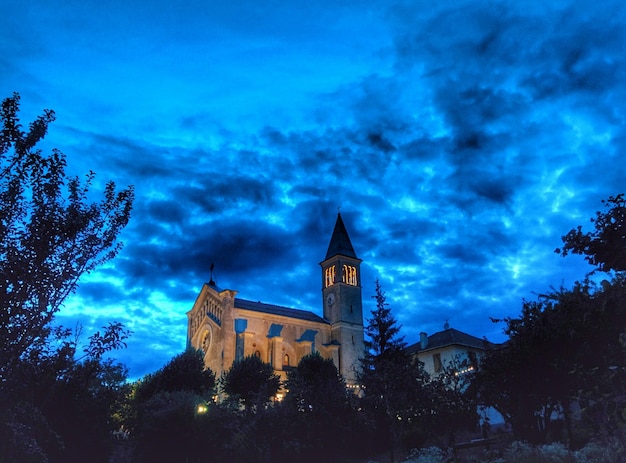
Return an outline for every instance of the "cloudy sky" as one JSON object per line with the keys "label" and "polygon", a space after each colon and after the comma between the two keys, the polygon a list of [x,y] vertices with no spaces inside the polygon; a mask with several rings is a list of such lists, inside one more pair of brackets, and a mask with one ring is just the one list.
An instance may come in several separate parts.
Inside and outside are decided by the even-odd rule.
{"label": "cloudy sky", "polygon": [[58,116],[41,148],[59,147],[68,157],[70,175],[97,172],[96,191],[110,178],[120,186],[135,185],[136,197],[131,223],[123,233],[124,249],[114,261],[84,279],[57,319],[70,326],[81,320],[87,333],[115,319],[134,331],[126,350],[116,354],[135,378],[157,369],[186,346],[186,316],[214,261],[216,282],[243,298],[321,312],[321,261],[324,257],[339,207],[362,265],[364,312],[373,310],[374,281],[379,278],[408,342],[416,342],[420,331],[435,332],[448,320],[452,327],[498,342],[505,340],[501,327],[489,319],[520,314],[522,300],[582,278],[591,268],[580,258],[555,255],[563,234],[579,224],[590,230],[589,220],[608,196],[626,192],[626,10],[620,1],[467,1],[319,0],[163,1],[113,0],[105,2],[32,0],[24,2],[0,0],[0,98],[20,92],[24,124],[49,107]]}

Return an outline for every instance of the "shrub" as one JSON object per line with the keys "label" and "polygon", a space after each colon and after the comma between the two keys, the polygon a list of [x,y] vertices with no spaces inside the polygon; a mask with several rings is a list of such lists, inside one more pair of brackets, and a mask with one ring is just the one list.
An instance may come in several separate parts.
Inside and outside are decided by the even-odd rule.
{"label": "shrub", "polygon": [[602,445],[593,441],[574,453],[577,463],[620,463],[626,460],[626,450],[623,443],[616,441],[607,442]]}
{"label": "shrub", "polygon": [[452,455],[450,450],[436,447],[427,447],[429,448],[418,449],[414,449],[410,452],[409,456],[405,461],[405,463],[446,463],[452,459]]}
{"label": "shrub", "polygon": [[[476,463],[578,463],[621,463],[626,461],[626,451],[624,445],[618,440],[605,443],[590,443],[582,449],[574,452],[569,450],[562,444],[558,442],[537,446],[518,441],[513,442],[510,446],[502,451],[487,451],[479,455],[472,456],[466,461]],[[412,463],[436,463],[450,461],[443,459],[435,459],[439,456],[435,453],[426,453],[431,459],[408,460]]]}

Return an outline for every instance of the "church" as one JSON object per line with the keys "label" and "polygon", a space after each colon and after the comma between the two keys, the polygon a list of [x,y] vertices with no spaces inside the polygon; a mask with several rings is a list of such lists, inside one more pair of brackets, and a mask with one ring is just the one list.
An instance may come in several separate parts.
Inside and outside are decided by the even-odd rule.
{"label": "church", "polygon": [[349,386],[355,384],[359,360],[364,354],[364,336],[360,260],[356,255],[340,213],[339,212],[326,254],[321,264],[321,285],[323,317],[310,311],[273,305],[239,298],[236,290],[219,288],[212,279],[204,284],[192,308],[188,313],[187,345],[204,351],[205,365],[218,376],[229,369],[234,362],[247,356],[256,355],[273,367],[276,374],[285,379],[288,370],[297,366],[301,358],[317,351],[322,357],[332,359]]}

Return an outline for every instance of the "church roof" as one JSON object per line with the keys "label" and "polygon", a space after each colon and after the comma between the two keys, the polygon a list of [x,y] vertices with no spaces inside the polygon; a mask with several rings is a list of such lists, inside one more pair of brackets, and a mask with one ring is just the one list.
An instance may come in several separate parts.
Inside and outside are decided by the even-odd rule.
{"label": "church roof", "polygon": [[312,312],[269,304],[236,298],[234,304],[236,308],[254,311],[264,313],[282,316],[320,323],[328,324],[328,321],[317,315]]}
{"label": "church roof", "polygon": [[426,348],[422,349],[419,341],[407,348],[407,352],[411,354],[422,351],[445,347],[453,345],[459,345],[467,347],[471,347],[477,349],[484,350],[488,341],[476,337],[453,328],[449,328],[443,331],[428,336],[428,342]]}
{"label": "church roof", "polygon": [[354,258],[357,258],[340,213],[338,213],[337,219],[329,245],[325,260],[336,255],[341,255]]}

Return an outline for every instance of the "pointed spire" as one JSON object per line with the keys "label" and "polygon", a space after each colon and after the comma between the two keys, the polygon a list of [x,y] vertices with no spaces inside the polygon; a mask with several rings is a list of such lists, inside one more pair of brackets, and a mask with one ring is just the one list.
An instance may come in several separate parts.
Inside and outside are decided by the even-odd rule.
{"label": "pointed spire", "polygon": [[326,256],[326,259],[336,255],[341,255],[354,258],[357,258],[340,213],[338,213],[337,219],[329,245]]}

